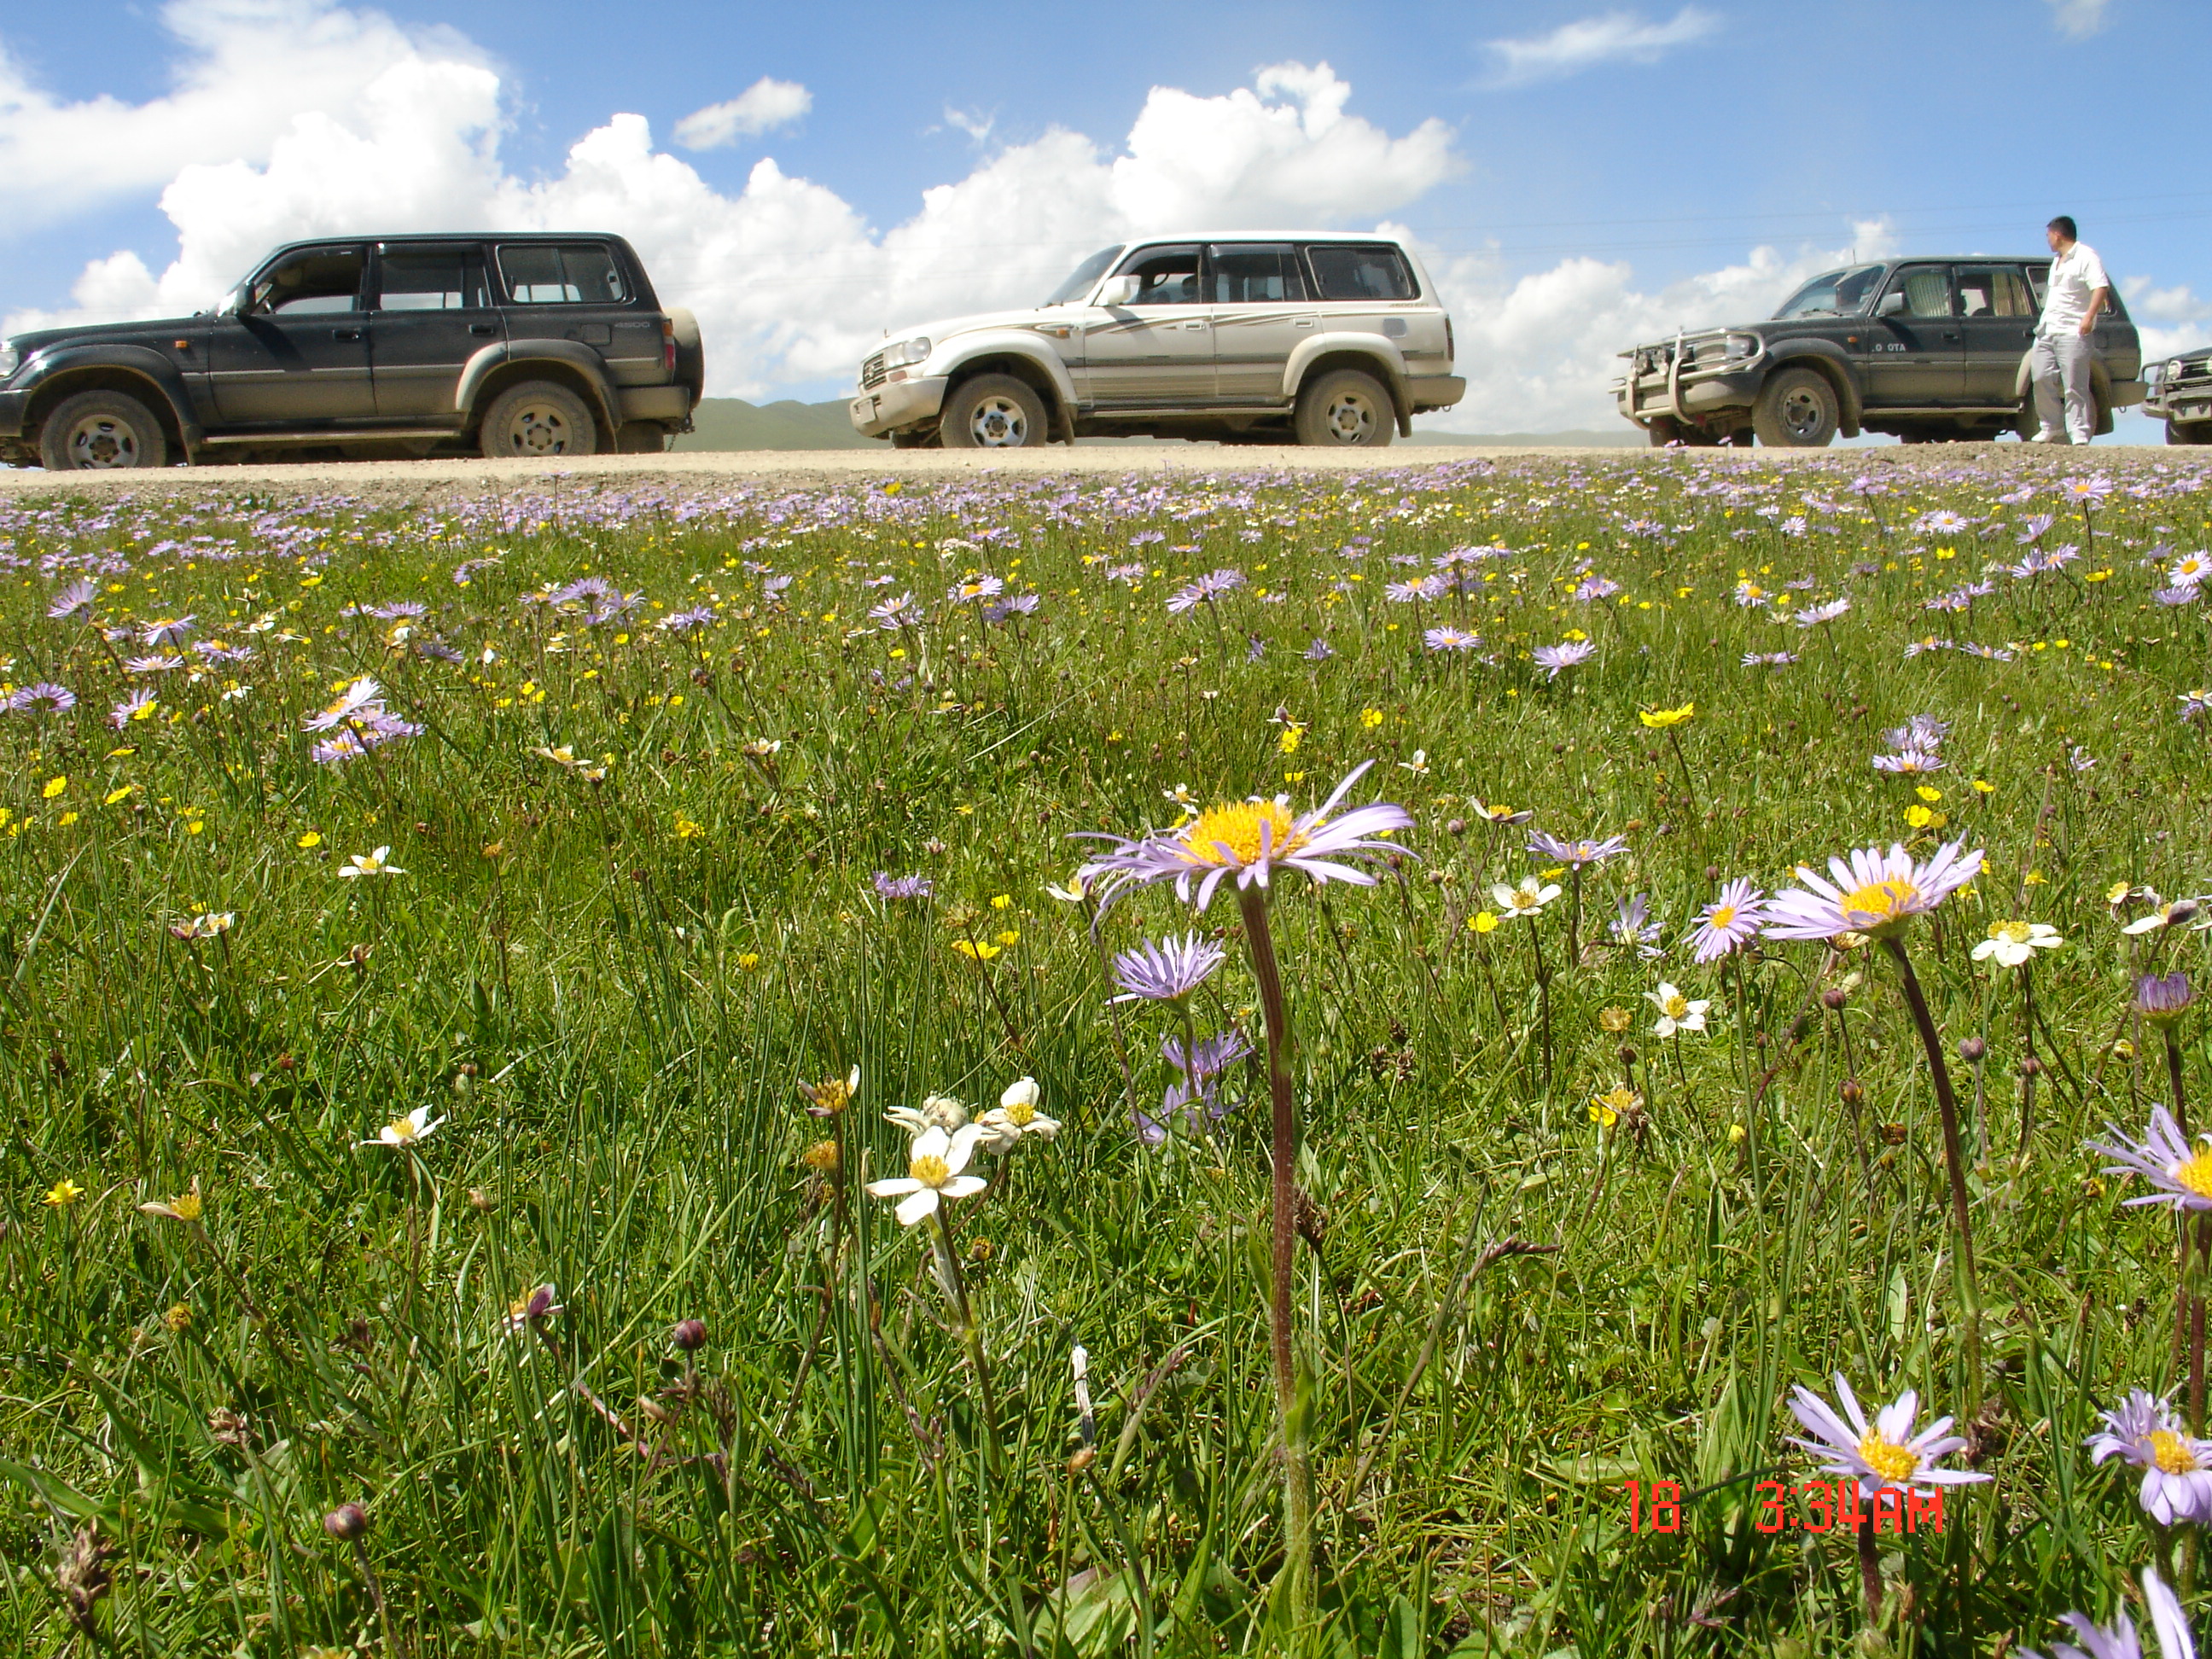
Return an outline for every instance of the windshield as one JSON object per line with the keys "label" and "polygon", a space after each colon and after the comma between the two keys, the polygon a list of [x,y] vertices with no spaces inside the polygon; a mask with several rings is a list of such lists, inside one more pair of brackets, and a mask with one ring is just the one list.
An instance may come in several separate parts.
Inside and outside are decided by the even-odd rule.
{"label": "windshield", "polygon": [[1046,307],[1062,305],[1084,297],[1110,265],[1121,251],[1121,244],[1101,250],[1085,260],[1042,303]]}
{"label": "windshield", "polygon": [[1816,315],[1856,315],[1869,301],[1884,267],[1878,265],[1861,265],[1828,272],[1811,279],[1773,314],[1776,320]]}

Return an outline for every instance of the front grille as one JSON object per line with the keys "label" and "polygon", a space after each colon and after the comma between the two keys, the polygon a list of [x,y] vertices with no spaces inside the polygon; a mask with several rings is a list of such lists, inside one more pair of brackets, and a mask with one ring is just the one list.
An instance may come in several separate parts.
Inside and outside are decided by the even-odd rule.
{"label": "front grille", "polygon": [[860,383],[865,389],[871,389],[883,383],[887,374],[884,354],[878,352],[866,360],[860,369]]}

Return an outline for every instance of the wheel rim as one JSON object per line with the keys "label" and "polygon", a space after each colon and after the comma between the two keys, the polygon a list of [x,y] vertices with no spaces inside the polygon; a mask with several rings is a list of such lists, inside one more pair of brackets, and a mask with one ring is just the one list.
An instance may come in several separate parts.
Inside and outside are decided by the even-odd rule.
{"label": "wheel rim", "polygon": [[977,447],[1024,447],[1028,430],[1026,412],[1017,400],[1002,395],[993,395],[980,401],[969,414],[969,430]]}
{"label": "wheel rim", "polygon": [[1784,426],[1793,437],[1807,439],[1818,435],[1826,424],[1826,414],[1823,401],[1811,388],[1800,386],[1790,389],[1782,399],[1780,411]]}
{"label": "wheel rim", "polygon": [[100,470],[137,467],[142,464],[137,435],[127,424],[110,415],[91,415],[79,421],[69,433],[64,448],[71,468]]}
{"label": "wheel rim", "polygon": [[1340,444],[1359,445],[1368,443],[1376,427],[1376,410],[1370,399],[1358,392],[1342,392],[1331,400],[1324,412],[1324,426],[1330,438]]}
{"label": "wheel rim", "polygon": [[516,453],[526,455],[551,455],[565,453],[574,442],[574,434],[562,410],[550,404],[529,404],[514,411],[508,424],[508,445]]}

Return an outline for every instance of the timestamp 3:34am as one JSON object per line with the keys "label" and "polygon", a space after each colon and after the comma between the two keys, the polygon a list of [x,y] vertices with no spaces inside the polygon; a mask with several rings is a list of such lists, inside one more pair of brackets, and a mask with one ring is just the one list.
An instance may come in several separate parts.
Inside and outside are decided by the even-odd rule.
{"label": "timestamp 3:34am", "polygon": [[[1758,1496],[1754,1528],[1767,1533],[1801,1531],[1819,1534],[1834,1530],[1914,1533],[1924,1528],[1940,1535],[1943,1529],[1942,1492],[1885,1487],[1870,1501],[1863,1499],[1856,1480],[1807,1483],[1795,1488],[1778,1481],[1759,1481],[1753,1489]],[[1673,1534],[1681,1530],[1682,1489],[1677,1481],[1623,1481],[1628,1501],[1630,1533]]]}

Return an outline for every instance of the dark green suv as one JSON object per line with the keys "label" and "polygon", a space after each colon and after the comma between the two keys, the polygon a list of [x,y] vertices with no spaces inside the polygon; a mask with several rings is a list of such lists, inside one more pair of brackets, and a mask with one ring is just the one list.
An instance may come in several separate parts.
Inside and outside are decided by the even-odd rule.
{"label": "dark green suv", "polygon": [[[1772,447],[1816,447],[1866,431],[1894,434],[1907,442],[1990,440],[2008,430],[2027,437],[2037,430],[2027,362],[2051,262],[2049,257],[1915,258],[1853,265],[1811,278],[1767,321],[1689,333],[1624,352],[1629,371],[1613,386],[1620,414],[1644,427],[1653,446],[1758,442]],[[2116,295],[2094,329],[2093,373],[2099,434],[2112,430],[2112,410],[2140,403],[2144,394],[2138,333]]]}
{"label": "dark green suv", "polygon": [[548,234],[346,237],[285,245],[271,253],[213,311],[186,319],[46,331],[19,336],[0,349],[0,459],[57,470],[159,466],[169,463],[335,456],[353,459],[459,453],[525,457],[659,451],[669,434],[688,430],[702,388],[704,356],[690,313],[662,308],[630,245],[611,234]]}

